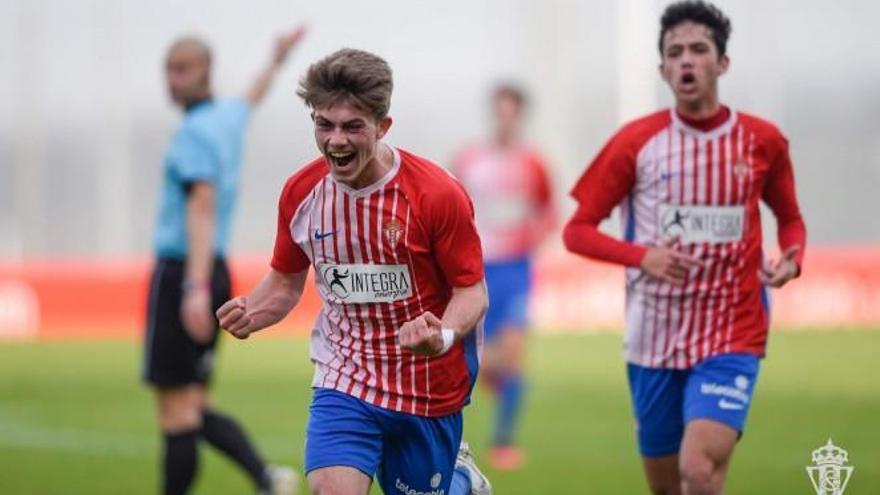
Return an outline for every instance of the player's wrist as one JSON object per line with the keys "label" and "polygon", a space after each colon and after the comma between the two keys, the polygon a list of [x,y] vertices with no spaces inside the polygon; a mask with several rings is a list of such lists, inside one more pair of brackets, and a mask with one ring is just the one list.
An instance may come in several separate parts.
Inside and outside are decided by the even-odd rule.
{"label": "player's wrist", "polygon": [[187,278],[182,282],[181,287],[184,293],[189,293],[208,292],[210,289],[210,285],[208,281],[204,279],[197,279]]}
{"label": "player's wrist", "polygon": [[437,355],[442,355],[449,351],[450,348],[454,345],[455,341],[455,332],[452,328],[442,327],[441,330],[442,345],[441,349]]}

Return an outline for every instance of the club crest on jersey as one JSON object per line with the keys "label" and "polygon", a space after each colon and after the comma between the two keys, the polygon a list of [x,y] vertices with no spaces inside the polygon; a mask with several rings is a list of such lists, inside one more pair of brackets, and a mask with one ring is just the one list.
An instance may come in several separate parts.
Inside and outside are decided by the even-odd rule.
{"label": "club crest on jersey", "polygon": [[383,229],[383,233],[386,240],[392,249],[396,248],[403,233],[402,226],[399,221],[392,219],[385,223]]}

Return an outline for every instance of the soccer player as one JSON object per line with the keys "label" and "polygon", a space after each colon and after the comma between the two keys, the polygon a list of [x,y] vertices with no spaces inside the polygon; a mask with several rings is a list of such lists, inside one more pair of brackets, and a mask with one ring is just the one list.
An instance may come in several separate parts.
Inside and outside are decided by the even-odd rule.
{"label": "soccer player", "polygon": [[279,200],[278,229],[270,271],[248,296],[231,299],[216,312],[222,327],[240,339],[279,321],[299,302],[310,266],[323,304],[311,334],[311,356],[315,369],[305,452],[305,467],[312,492],[318,494],[367,495],[374,474],[385,494],[406,493],[445,494],[491,494],[489,482],[476,468],[466,444],[462,444],[462,407],[468,403],[478,368],[479,324],[487,305],[481,250],[469,198],[456,179],[432,162],[382,141],[393,121],[388,114],[393,81],[390,68],[381,57],[362,51],[344,48],[310,66],[297,92],[311,109],[315,139],[321,156],[304,166],[287,181]]}
{"label": "soccer player", "polygon": [[531,257],[538,244],[553,229],[556,220],[550,185],[544,161],[536,150],[521,140],[521,129],[526,109],[526,93],[510,83],[495,87],[492,97],[494,128],[491,140],[466,147],[453,162],[453,171],[462,182],[474,200],[476,223],[481,237],[490,303],[485,322],[485,345],[481,374],[496,396],[496,418],[489,463],[498,470],[515,470],[523,465],[524,455],[514,442],[514,432],[521,407],[524,386],[523,371],[527,309],[532,277]]}
{"label": "soccer player", "polygon": [[198,440],[203,439],[229,457],[246,472],[261,493],[292,493],[294,472],[288,468],[268,468],[236,421],[210,405],[208,392],[218,331],[214,310],[230,297],[230,278],[225,259],[240,169],[242,141],[251,109],[262,101],[275,75],[303,34],[299,28],[278,38],[268,66],[260,72],[243,98],[214,99],[210,83],[211,51],[204,41],[191,37],[178,38],[168,50],[165,62],[165,74],[171,98],[185,113],[183,122],[178,126],[165,156],[163,186],[155,242],[157,262],[150,282],[143,379],[154,389],[158,407],[158,419],[164,440],[162,471],[162,489],[164,494],[182,494],[187,492],[196,474]]}
{"label": "soccer player", "polygon": [[[722,494],[727,469],[752,401],[760,360],[765,354],[769,313],[765,286],[780,287],[799,275],[807,233],[799,210],[787,140],[773,124],[719,103],[718,79],[730,67],[726,47],[731,28],[730,22],[716,6],[695,0],[671,4],[662,15],[659,44],[661,58],[660,73],[674,94],[676,106],[631,122],[612,137],[571,191],[580,205],[564,232],[565,244],[571,252],[626,266],[626,324],[625,353],[639,446],[649,486],[654,493]],[[763,200],[776,216],[778,241],[783,254],[778,261],[762,264],[762,236],[758,202]],[[624,241],[603,234],[596,227],[617,205],[621,206]]]}

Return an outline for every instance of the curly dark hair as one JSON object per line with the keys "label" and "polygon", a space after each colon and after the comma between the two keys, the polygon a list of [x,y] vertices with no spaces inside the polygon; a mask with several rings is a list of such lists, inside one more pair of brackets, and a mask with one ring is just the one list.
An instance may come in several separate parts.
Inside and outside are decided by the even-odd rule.
{"label": "curly dark hair", "polygon": [[732,30],[731,22],[721,10],[714,5],[700,0],[685,0],[669,5],[665,10],[660,20],[661,27],[658,46],[662,57],[664,37],[667,32],[683,22],[689,21],[706,26],[709,30],[718,51],[719,57],[725,55],[727,42]]}

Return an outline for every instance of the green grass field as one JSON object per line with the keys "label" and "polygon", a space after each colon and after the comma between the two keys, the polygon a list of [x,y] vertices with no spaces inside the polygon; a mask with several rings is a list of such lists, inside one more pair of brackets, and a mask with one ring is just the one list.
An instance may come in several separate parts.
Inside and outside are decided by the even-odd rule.
{"label": "green grass field", "polygon": [[[157,494],[157,456],[159,445],[150,393],[138,383],[140,347],[128,342],[73,342],[0,344],[0,494]],[[731,469],[728,494],[814,494],[805,470],[813,451],[830,437],[847,451],[855,470],[846,494],[880,494],[880,366],[876,357],[880,347],[879,331],[772,334],[769,357],[764,363],[746,433],[739,446]],[[527,469],[509,475],[488,471],[498,494],[625,494],[646,492],[636,449],[618,335],[593,336],[548,336],[532,338],[529,365],[531,379],[521,437],[530,457]],[[253,339],[244,343],[227,339],[222,346],[215,389],[215,405],[241,419],[270,461],[302,467],[302,451],[311,374],[306,340]],[[196,494],[252,494],[248,481],[222,457],[203,448]],[[491,411],[488,394],[478,390],[472,406],[466,409],[465,435],[479,455],[485,451]]]}

